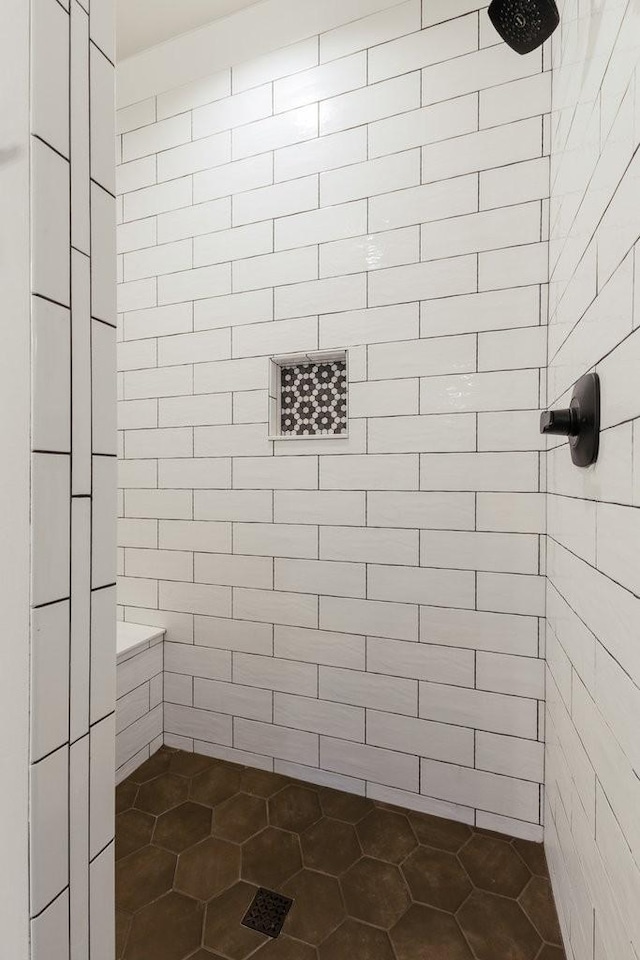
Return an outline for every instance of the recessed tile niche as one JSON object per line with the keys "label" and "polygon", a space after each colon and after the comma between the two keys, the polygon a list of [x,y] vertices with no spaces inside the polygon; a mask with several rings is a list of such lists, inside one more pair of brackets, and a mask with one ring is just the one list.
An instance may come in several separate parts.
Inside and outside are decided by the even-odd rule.
{"label": "recessed tile niche", "polygon": [[348,359],[346,351],[331,351],[283,356],[271,358],[269,429],[270,439],[287,440],[318,438],[348,437]]}

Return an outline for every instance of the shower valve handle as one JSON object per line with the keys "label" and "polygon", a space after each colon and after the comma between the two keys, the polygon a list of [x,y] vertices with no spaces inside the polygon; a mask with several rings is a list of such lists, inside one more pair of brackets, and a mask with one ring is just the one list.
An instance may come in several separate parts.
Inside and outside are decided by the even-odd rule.
{"label": "shower valve handle", "polygon": [[579,431],[579,422],[578,411],[574,408],[569,408],[565,409],[552,410],[541,413],[540,430],[542,434],[573,436],[577,435]]}
{"label": "shower valve handle", "polygon": [[577,466],[586,467],[596,462],[599,450],[600,416],[600,381],[597,373],[590,373],[581,378],[576,384],[569,408],[545,411],[540,416],[540,433],[548,435],[562,435],[568,437],[572,460]]}

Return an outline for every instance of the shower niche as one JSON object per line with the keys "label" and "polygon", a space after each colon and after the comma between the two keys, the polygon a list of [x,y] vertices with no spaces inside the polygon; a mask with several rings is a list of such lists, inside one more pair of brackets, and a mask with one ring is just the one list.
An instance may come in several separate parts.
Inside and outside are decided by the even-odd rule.
{"label": "shower niche", "polygon": [[348,437],[348,351],[333,350],[273,357],[270,361],[269,416],[269,440],[339,439]]}

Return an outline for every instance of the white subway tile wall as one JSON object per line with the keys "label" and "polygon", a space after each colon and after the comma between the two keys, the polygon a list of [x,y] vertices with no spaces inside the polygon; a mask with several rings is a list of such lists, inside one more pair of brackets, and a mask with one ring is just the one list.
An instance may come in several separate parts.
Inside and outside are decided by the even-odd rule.
{"label": "white subway tile wall", "polygon": [[118,657],[116,673],[116,730],[115,751],[116,783],[120,782],[154,753],[163,742],[164,660],[164,648],[163,639],[159,638]]}
{"label": "white subway tile wall", "polygon": [[[540,51],[523,61],[500,45],[482,49],[485,4],[466,3],[431,19],[428,4],[410,0],[310,40],[120,111],[118,192],[122,196],[119,367],[121,374],[121,616],[168,628],[165,733],[170,742],[328,783],[424,809],[444,809],[469,822],[509,822],[509,830],[541,839],[543,555],[541,445],[536,428],[546,355],[549,66]],[[350,428],[349,438],[268,442],[270,355],[349,348]]]}
{"label": "white subway tile wall", "polygon": [[614,2],[597,11],[574,0],[562,0],[562,27],[553,46],[553,82],[548,404],[560,405],[570,396],[573,383],[589,370],[600,373],[603,399],[603,429],[599,462],[585,471],[573,467],[565,444],[550,443],[547,461],[548,511],[547,668],[545,840],[569,960],[593,960],[606,956],[632,959],[640,953],[640,925],[637,906],[640,883],[640,760],[636,724],[640,709],[640,671],[638,618],[640,606],[638,479],[640,472],[638,381],[638,280],[640,217],[637,206],[639,141],[637,11]]}
{"label": "white subway tile wall", "polygon": [[[115,212],[113,16],[112,0],[93,0],[89,14],[87,2],[39,0],[31,6],[32,314],[32,427],[31,762],[30,783],[31,931],[33,960],[114,956],[115,951],[113,874],[114,844],[116,543],[116,411]],[[144,183],[143,168],[124,174],[129,183]],[[124,238],[135,249],[149,233]]]}

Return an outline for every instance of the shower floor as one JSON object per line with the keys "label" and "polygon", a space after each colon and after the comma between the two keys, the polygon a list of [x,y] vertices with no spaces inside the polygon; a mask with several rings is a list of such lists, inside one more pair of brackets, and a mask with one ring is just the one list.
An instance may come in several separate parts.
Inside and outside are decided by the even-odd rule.
{"label": "shower floor", "polygon": [[[309,784],[164,747],[117,788],[116,843],[117,960],[314,960],[564,960],[544,854],[541,846]],[[279,939],[271,939],[241,924],[260,887],[294,900]]]}

